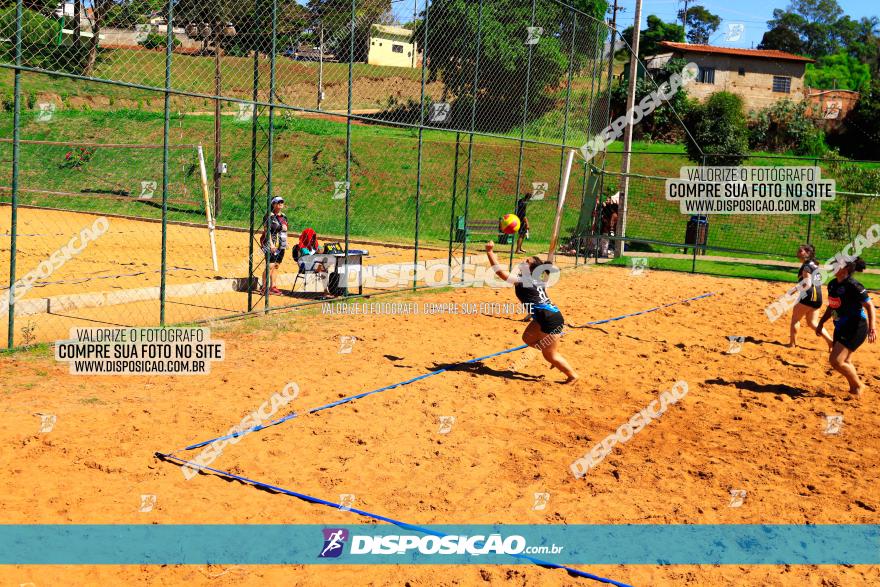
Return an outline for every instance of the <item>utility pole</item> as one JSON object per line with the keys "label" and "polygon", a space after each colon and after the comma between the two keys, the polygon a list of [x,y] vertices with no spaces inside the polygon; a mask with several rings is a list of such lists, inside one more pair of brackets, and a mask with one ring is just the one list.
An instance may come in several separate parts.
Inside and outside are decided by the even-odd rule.
{"label": "utility pole", "polygon": [[680,14],[683,27],[684,35],[684,42],[687,43],[687,18],[688,4],[693,0],[682,0],[684,5],[684,9],[678,14]]}
{"label": "utility pole", "polygon": [[[622,160],[622,172],[621,191],[619,202],[617,236],[622,239],[626,234],[627,207],[632,144],[633,125],[632,114],[635,103],[635,96],[639,62],[638,56],[640,36],[640,23],[642,7],[642,0],[636,0],[635,13],[633,28],[632,51],[630,62],[626,111],[627,121],[624,137],[624,148]],[[622,256],[624,249],[624,240],[618,240],[615,244],[615,257]]]}
{"label": "utility pole", "polygon": [[613,75],[614,55],[615,43],[616,45],[615,36],[617,31],[616,26],[617,11],[623,12],[627,11],[625,7],[618,6],[618,0],[614,0],[613,7],[609,8],[612,14],[610,26],[612,31],[611,40],[609,48],[609,54],[608,77],[609,81]]}

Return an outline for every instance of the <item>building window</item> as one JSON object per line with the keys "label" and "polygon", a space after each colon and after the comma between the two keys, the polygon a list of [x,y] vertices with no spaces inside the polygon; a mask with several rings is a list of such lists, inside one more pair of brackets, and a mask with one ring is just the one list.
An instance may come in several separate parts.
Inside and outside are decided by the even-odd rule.
{"label": "building window", "polygon": [[392,52],[397,53],[403,53],[403,45],[392,44]]}
{"label": "building window", "polygon": [[715,68],[704,67],[700,67],[699,70],[698,81],[702,83],[714,84],[715,80]]}
{"label": "building window", "polygon": [[773,92],[786,93],[790,93],[791,89],[791,78],[783,76],[773,76],[773,84],[772,88]]}
{"label": "building window", "polygon": [[738,70],[738,75],[741,76],[745,76],[745,69],[744,67],[740,67]]}

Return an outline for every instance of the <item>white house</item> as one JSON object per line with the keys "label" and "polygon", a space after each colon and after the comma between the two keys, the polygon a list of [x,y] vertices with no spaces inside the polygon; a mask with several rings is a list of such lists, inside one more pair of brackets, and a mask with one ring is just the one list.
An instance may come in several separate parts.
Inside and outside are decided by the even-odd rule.
{"label": "white house", "polygon": [[401,27],[373,24],[370,33],[368,57],[368,63],[374,65],[416,68],[418,62],[417,47],[412,38],[413,31]]}

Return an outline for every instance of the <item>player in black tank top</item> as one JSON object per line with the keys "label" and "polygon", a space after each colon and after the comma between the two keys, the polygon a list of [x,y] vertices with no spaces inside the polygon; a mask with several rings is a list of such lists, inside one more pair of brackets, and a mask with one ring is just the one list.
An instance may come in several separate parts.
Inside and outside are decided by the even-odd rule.
{"label": "player in black tank top", "polygon": [[[808,279],[812,281],[812,285],[802,293],[799,301],[792,310],[792,314],[790,326],[790,334],[789,347],[796,347],[797,334],[801,321],[806,318],[811,328],[816,330],[818,322],[818,311],[822,305],[821,283],[817,283],[814,279],[814,275],[818,277],[815,273],[820,268],[815,260],[815,248],[808,244],[803,244],[798,249],[797,256],[803,262],[798,273],[798,282]],[[832,338],[824,328],[821,335],[829,346],[829,350],[833,344]]]}
{"label": "player in black tank top", "polygon": [[[490,241],[486,245],[487,256],[491,267],[499,278],[514,285],[515,294],[521,302],[531,304],[531,321],[522,335],[522,341],[531,347],[541,351],[543,356],[551,366],[559,369],[566,377],[565,384],[578,380],[578,375],[559,351],[560,340],[564,327],[564,320],[560,311],[550,300],[547,295],[545,286],[535,274],[540,272],[542,266],[551,267],[537,257],[530,257],[520,263],[520,275],[513,276],[499,264],[494,251],[494,243]],[[525,277],[523,273],[530,274]]]}
{"label": "player in black tank top", "polygon": [[852,362],[852,355],[866,339],[872,343],[876,341],[875,326],[875,308],[865,288],[853,278],[853,273],[864,270],[866,265],[860,257],[837,268],[835,279],[829,283],[829,304],[816,329],[818,335],[823,324],[834,315],[835,319],[834,343],[829,356],[830,365],[847,379],[850,393],[860,396],[864,387]]}

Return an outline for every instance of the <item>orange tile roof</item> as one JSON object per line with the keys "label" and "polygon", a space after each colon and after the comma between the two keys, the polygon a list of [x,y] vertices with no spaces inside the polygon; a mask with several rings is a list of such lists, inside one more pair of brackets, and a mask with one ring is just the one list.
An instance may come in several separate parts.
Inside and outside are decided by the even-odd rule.
{"label": "orange tile roof", "polygon": [[815,60],[779,50],[768,50],[746,49],[713,46],[709,45],[693,44],[666,41],[662,41],[660,45],[677,51],[710,54],[719,54],[735,56],[809,63],[815,62]]}

